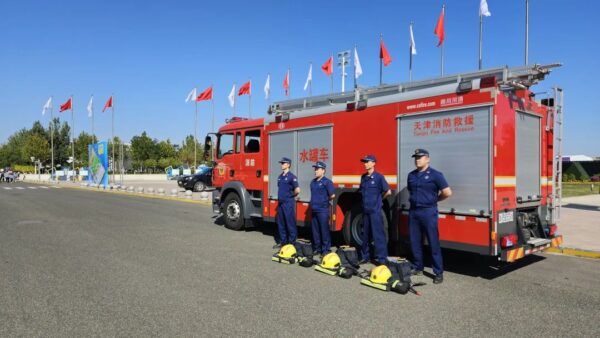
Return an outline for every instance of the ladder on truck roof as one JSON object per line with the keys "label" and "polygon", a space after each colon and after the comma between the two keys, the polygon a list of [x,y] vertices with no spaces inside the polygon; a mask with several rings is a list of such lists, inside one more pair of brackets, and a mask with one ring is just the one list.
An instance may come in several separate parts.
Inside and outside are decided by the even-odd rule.
{"label": "ladder on truck roof", "polygon": [[550,207],[551,211],[551,222],[557,225],[561,217],[562,189],[562,151],[563,129],[563,92],[562,88],[554,87],[554,104],[551,111],[553,119],[553,158],[552,195]]}
{"label": "ladder on truck roof", "polygon": [[514,89],[512,88],[524,89],[536,84],[540,81],[544,80],[545,76],[549,74],[553,68],[559,67],[563,64],[557,63],[543,65],[532,65],[512,68],[504,67],[453,75],[418,81],[415,81],[392,85],[383,85],[365,88],[357,88],[353,91],[301,98],[275,102],[269,107],[268,113],[273,114],[290,112],[352,102],[356,102],[372,98],[408,92],[439,86],[451,84],[459,84],[485,78],[494,78],[496,83],[503,89]]}

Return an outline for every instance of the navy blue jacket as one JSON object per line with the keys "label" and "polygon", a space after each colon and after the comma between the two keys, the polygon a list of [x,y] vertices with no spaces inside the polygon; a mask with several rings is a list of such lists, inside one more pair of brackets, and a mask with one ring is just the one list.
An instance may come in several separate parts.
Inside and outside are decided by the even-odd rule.
{"label": "navy blue jacket", "polygon": [[416,169],[408,174],[407,185],[410,195],[409,200],[411,209],[437,207],[439,192],[449,186],[442,173],[430,167],[427,170],[420,172]]}
{"label": "navy blue jacket", "polygon": [[359,191],[362,196],[363,212],[368,214],[379,212],[382,208],[382,194],[386,192],[390,189],[388,184],[384,176],[377,172],[373,172],[372,176],[364,173],[361,177],[361,181]]}
{"label": "navy blue jacket", "polygon": [[313,212],[329,212],[329,197],[334,194],[334,187],[332,181],[326,177],[323,177],[319,180],[316,178],[312,180],[310,186],[311,192],[310,207]]}

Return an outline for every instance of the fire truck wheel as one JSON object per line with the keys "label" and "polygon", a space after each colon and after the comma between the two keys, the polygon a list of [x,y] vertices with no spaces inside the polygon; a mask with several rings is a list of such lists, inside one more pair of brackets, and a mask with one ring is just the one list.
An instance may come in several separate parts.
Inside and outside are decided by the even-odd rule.
{"label": "fire truck wheel", "polygon": [[230,229],[235,230],[242,230],[244,224],[243,219],[243,211],[241,202],[239,196],[235,193],[229,193],[225,199],[224,204],[224,212],[223,214],[225,226]]}
{"label": "fire truck wheel", "polygon": [[[359,247],[362,243],[361,235],[363,227],[362,218],[363,218],[362,207],[359,205],[346,212],[345,217],[343,229],[342,231],[345,243],[348,245]],[[386,238],[386,242],[389,242],[388,221],[385,215],[382,210],[382,215],[384,230]]]}

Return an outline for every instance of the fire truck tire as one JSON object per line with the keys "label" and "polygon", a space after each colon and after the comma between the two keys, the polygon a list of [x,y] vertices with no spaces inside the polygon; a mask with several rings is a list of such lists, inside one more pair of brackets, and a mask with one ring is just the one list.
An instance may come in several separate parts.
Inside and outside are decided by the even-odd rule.
{"label": "fire truck tire", "polygon": [[[344,224],[342,232],[343,234],[344,242],[348,245],[359,247],[362,243],[360,236],[362,232],[362,219],[363,215],[361,206],[357,206],[346,212],[345,217]],[[385,215],[382,210],[382,215],[384,230],[387,243],[389,240],[388,221]]]}
{"label": "fire truck tire", "polygon": [[232,192],[227,195],[224,201],[223,208],[223,215],[225,227],[229,229],[238,231],[243,229],[244,224],[243,211],[243,207],[240,200],[239,196],[235,193]]}

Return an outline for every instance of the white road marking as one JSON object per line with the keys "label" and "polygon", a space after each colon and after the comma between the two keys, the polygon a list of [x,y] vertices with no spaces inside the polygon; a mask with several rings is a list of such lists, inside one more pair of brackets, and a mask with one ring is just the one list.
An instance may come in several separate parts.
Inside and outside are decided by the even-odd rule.
{"label": "white road marking", "polygon": [[38,188],[36,187],[31,186],[27,188],[34,190]]}
{"label": "white road marking", "polygon": [[40,188],[44,189],[48,189],[48,187],[46,186],[40,186]]}
{"label": "white road marking", "polygon": [[12,188],[10,187],[4,187],[5,190],[12,190]]}
{"label": "white road marking", "polygon": [[20,187],[16,187],[16,189],[20,190],[24,190],[26,188]]}

